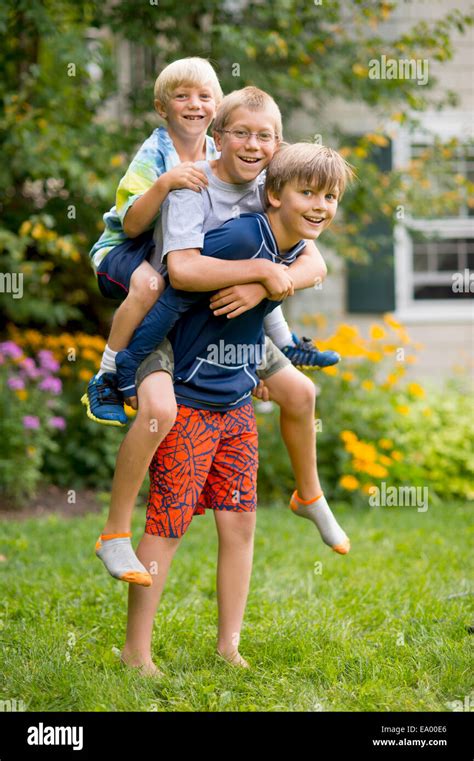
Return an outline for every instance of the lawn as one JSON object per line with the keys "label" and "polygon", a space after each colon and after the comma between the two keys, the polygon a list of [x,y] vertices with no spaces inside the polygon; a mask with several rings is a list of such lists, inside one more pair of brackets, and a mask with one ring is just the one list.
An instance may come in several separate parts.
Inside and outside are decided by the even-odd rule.
{"label": "lawn", "polygon": [[[469,586],[469,511],[463,504],[431,507],[424,514],[410,507],[357,510],[341,505],[335,512],[353,541],[350,556],[340,557],[323,545],[314,527],[282,508],[259,508],[253,577],[240,648],[253,667],[248,671],[234,669],[214,656],[216,624],[215,585],[216,537],[212,515],[196,519],[175,558],[155,624],[154,659],[166,674],[160,682],[121,667],[115,651],[124,643],[127,585],[112,580],[92,553],[102,518],[97,513],[68,519],[53,515],[46,518],[3,522],[0,552],[6,559],[0,563],[0,638],[3,650],[0,665],[0,700],[23,700],[29,711],[445,711],[449,702],[471,696],[474,686],[470,669],[472,598]],[[136,510],[134,534],[137,540],[143,523],[143,508]]]}

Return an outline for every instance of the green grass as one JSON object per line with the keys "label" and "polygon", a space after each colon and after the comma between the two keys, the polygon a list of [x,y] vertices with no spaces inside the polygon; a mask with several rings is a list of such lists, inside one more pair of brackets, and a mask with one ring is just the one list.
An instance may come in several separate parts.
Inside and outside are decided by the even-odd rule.
{"label": "green grass", "polygon": [[[28,710],[43,711],[319,711],[445,711],[447,701],[462,700],[474,690],[469,661],[472,637],[465,628],[473,622],[469,584],[469,513],[465,506],[430,507],[425,514],[408,507],[356,510],[340,505],[336,513],[352,539],[353,549],[349,557],[338,556],[322,544],[313,525],[295,518],[288,510],[259,508],[253,573],[240,650],[253,666],[250,672],[234,669],[215,657],[216,616],[215,587],[216,532],[211,514],[195,519],[176,556],[156,619],[153,650],[155,661],[167,674],[160,683],[121,667],[112,649],[123,645],[126,612],[127,586],[109,578],[92,551],[102,519],[99,514],[66,520],[58,517],[3,524],[0,551],[8,560],[0,564],[0,678],[0,699],[23,699]],[[140,535],[144,514],[140,508],[135,516],[135,538]]]}

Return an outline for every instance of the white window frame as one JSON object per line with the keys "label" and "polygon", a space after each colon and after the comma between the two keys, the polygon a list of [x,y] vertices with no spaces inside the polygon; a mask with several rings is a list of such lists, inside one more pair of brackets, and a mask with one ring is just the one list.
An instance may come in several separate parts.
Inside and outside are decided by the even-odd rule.
{"label": "white window frame", "polygon": [[[474,319],[474,304],[468,300],[444,299],[414,300],[413,241],[409,231],[411,229],[441,238],[474,238],[474,217],[454,217],[430,220],[407,218],[396,224],[394,231],[395,307],[395,314],[401,321],[422,322],[466,322]],[[443,112],[427,112],[421,116],[416,115],[420,122],[420,129],[410,133],[402,127],[393,138],[393,169],[400,169],[409,163],[411,156],[411,144],[428,143],[436,137],[446,140],[456,136],[459,140],[467,140],[473,137],[472,114],[456,110],[447,110]],[[429,135],[424,129],[429,129]]]}

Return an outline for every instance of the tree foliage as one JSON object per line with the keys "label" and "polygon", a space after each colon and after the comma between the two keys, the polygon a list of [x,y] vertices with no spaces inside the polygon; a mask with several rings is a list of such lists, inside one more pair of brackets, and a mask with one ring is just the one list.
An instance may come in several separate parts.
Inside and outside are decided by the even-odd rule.
{"label": "tree foliage", "polygon": [[[373,161],[373,153],[389,142],[382,127],[355,141],[347,141],[348,125],[335,124],[331,106],[336,98],[368,104],[374,111],[374,125],[406,123],[429,105],[440,107],[455,103],[455,94],[434,92],[432,77],[424,88],[411,79],[373,80],[368,76],[368,61],[381,55],[449,62],[453,55],[453,32],[464,32],[472,20],[459,10],[450,10],[442,19],[419,23],[406,33],[387,39],[382,27],[396,9],[397,2],[358,0],[352,3],[311,3],[306,0],[249,1],[239,0],[194,0],[189,5],[175,0],[104,2],[100,0],[4,0],[0,9],[0,100],[0,141],[2,160],[0,167],[0,272],[23,272],[25,279],[25,298],[20,302],[0,293],[2,314],[20,324],[104,331],[109,310],[96,291],[87,253],[102,229],[101,216],[113,204],[115,188],[136,147],[156,124],[151,114],[153,80],[162,67],[179,56],[196,55],[208,57],[215,66],[225,92],[253,83],[269,91],[280,105],[286,121],[301,107],[313,116],[319,133],[334,136],[358,171],[359,181],[345,203],[347,221],[340,223],[331,241],[342,255],[360,259],[378,244],[367,232],[377,215],[392,219],[395,206],[407,197],[415,210],[418,166],[403,173],[381,173]],[[121,119],[104,118],[104,104],[118,91],[120,39],[144,49],[148,63],[143,71],[133,71],[133,88],[123,95],[128,104]],[[449,189],[451,206],[461,203],[466,186],[461,181]],[[294,128],[289,139],[313,139]],[[437,182],[433,188],[439,200],[443,191]],[[437,148],[431,158],[439,166]],[[426,207],[429,189],[422,193]]]}

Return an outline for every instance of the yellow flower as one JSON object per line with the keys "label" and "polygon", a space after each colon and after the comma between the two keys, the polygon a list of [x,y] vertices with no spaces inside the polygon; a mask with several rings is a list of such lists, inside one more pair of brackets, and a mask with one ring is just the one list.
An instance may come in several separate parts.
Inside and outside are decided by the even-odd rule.
{"label": "yellow flower", "polygon": [[392,459],[399,462],[403,460],[403,454],[398,451],[394,450],[391,454]]}
{"label": "yellow flower", "polygon": [[26,236],[30,231],[32,227],[32,223],[29,221],[24,221],[21,226],[19,230],[20,237],[21,236]]}
{"label": "yellow flower", "polygon": [[398,405],[397,404],[396,409],[401,415],[408,415],[409,413],[409,407],[406,405]]}
{"label": "yellow flower", "polygon": [[391,373],[387,376],[386,383],[388,387],[389,387],[393,385],[397,382],[398,378],[396,374],[395,373]]}
{"label": "yellow flower", "polygon": [[18,389],[20,390],[16,390],[15,392],[17,396],[21,401],[25,401],[28,397],[28,391],[23,389]]}
{"label": "yellow flower", "polygon": [[383,357],[383,356],[380,352],[374,351],[369,351],[367,354],[367,358],[372,362],[376,363],[381,361]]}
{"label": "yellow flower", "polygon": [[373,381],[369,380],[364,380],[361,385],[362,387],[363,388],[368,391],[373,390],[373,389],[375,385]]}
{"label": "yellow flower", "polygon": [[118,167],[122,165],[123,163],[123,156],[119,154],[115,154],[117,155],[112,156],[110,160],[110,165],[113,167]]}
{"label": "yellow flower", "polygon": [[91,361],[96,362],[99,358],[96,352],[90,349],[86,348],[81,353],[82,358],[86,360],[90,360]]}
{"label": "yellow flower", "polygon": [[372,484],[364,484],[362,487],[362,489],[363,493],[367,494],[371,494],[371,490],[374,489],[374,485]]}
{"label": "yellow flower", "polygon": [[393,444],[392,440],[384,438],[383,438],[379,440],[379,446],[383,449],[388,450],[392,448]]}
{"label": "yellow flower", "polygon": [[417,383],[413,382],[408,385],[408,392],[413,396],[419,398],[424,398],[425,396],[425,390]]}
{"label": "yellow flower", "polygon": [[80,379],[84,381],[89,381],[91,377],[91,373],[90,371],[85,369],[81,369],[78,374]]}
{"label": "yellow flower", "polygon": [[374,133],[369,133],[365,136],[367,140],[375,145],[379,146],[384,147],[388,145],[388,141],[386,137],[382,135]]}
{"label": "yellow flower", "polygon": [[432,410],[429,408],[424,408],[422,414],[426,417],[430,417],[432,414]]}
{"label": "yellow flower", "polygon": [[339,483],[341,487],[349,491],[355,491],[359,486],[359,482],[354,476],[350,475],[346,475],[341,477]]}
{"label": "yellow flower", "polygon": [[350,381],[354,380],[354,374],[351,372],[345,371],[347,372],[343,372],[341,377],[345,381],[351,382]]}
{"label": "yellow flower", "polygon": [[42,224],[36,223],[33,228],[31,232],[32,237],[36,239],[36,238],[40,239],[43,235],[44,228]]}
{"label": "yellow flower", "polygon": [[379,459],[381,464],[386,466],[390,466],[392,463],[391,459],[385,455],[381,455]]}
{"label": "yellow flower", "polygon": [[340,433],[340,438],[345,442],[350,442],[357,441],[357,437],[353,432],[348,430],[345,430]]}
{"label": "yellow flower", "polygon": [[387,476],[388,472],[386,468],[376,463],[366,465],[366,472],[370,475],[377,478],[383,478]]}
{"label": "yellow flower", "polygon": [[338,329],[336,335],[342,338],[349,339],[353,339],[359,337],[359,332],[357,327],[355,326],[345,324],[341,324]]}
{"label": "yellow flower", "polygon": [[383,317],[385,323],[391,327],[397,330],[402,329],[402,325],[391,316],[393,315],[387,314]]}
{"label": "yellow flower", "polygon": [[386,334],[385,330],[380,326],[375,324],[370,327],[370,336],[372,340],[379,340],[383,339],[386,335]]}
{"label": "yellow flower", "polygon": [[330,366],[328,367],[322,368],[323,372],[325,372],[327,375],[334,376],[338,375],[338,368],[335,366]]}

